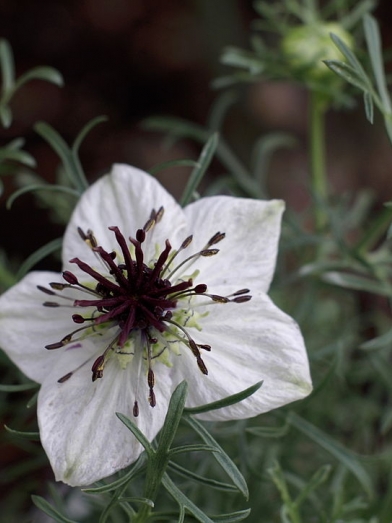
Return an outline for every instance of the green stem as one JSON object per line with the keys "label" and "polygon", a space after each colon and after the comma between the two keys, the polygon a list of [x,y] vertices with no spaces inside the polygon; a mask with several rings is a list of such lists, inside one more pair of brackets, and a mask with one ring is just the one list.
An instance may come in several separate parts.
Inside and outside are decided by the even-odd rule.
{"label": "green stem", "polygon": [[[154,502],[156,498],[170,459],[170,449],[180,421],[184,409],[187,390],[187,383],[184,381],[178,385],[173,394],[170,401],[168,411],[166,415],[165,422],[160,434],[157,449],[153,450],[151,446],[147,464],[146,478],[145,482],[144,497]],[[131,523],[145,523],[151,515],[151,506],[144,504],[133,519]]]}
{"label": "green stem", "polygon": [[310,100],[310,164],[312,189],[315,200],[315,206],[314,210],[316,231],[320,232],[325,228],[327,221],[326,204],[328,196],[328,184],[326,172],[325,137],[325,113],[327,105],[324,98],[319,93],[311,91]]}
{"label": "green stem", "polygon": [[[158,451],[153,457],[149,459],[147,466],[146,478],[145,483],[145,488],[143,496],[148,499],[155,501],[159,489],[162,482],[162,478],[167,468],[169,457],[166,455],[164,456]],[[145,523],[149,519],[152,510],[150,506],[143,504],[137,514],[132,520],[132,523]]]}
{"label": "green stem", "polygon": [[286,514],[290,520],[290,523],[302,523],[302,519],[299,512],[299,508],[295,502],[291,498],[284,475],[278,463],[276,463],[272,468],[268,470],[268,471],[280,493],[283,502],[284,510]]}

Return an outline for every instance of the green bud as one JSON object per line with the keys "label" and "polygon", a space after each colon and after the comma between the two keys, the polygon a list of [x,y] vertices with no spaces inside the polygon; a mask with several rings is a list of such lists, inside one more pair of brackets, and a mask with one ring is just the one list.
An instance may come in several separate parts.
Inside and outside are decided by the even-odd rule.
{"label": "green bud", "polygon": [[323,60],[342,60],[342,55],[331,39],[330,34],[334,32],[349,48],[353,48],[353,40],[350,34],[346,32],[338,22],[318,22],[314,24],[299,26],[291,28],[283,39],[282,44],[282,50],[292,68],[294,73],[301,74],[304,80],[310,82],[330,81],[334,83],[338,77],[323,63]]}

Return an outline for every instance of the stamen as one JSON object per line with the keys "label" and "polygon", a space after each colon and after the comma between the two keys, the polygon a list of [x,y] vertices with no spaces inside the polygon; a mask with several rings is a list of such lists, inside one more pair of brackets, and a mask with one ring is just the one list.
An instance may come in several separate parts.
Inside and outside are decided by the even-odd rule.
{"label": "stamen", "polygon": [[211,351],[211,346],[206,344],[197,344],[198,348],[200,348],[209,352]]}
{"label": "stamen", "polygon": [[[45,346],[49,350],[56,350],[72,342],[83,339],[88,335],[101,335],[104,328],[116,330],[114,336],[101,355],[88,358],[82,365],[93,360],[91,368],[93,382],[103,377],[105,365],[112,356],[117,355],[123,368],[132,358],[132,382],[135,394],[132,411],[134,417],[139,417],[139,383],[146,387],[144,365],[147,369],[148,403],[155,408],[156,400],[154,389],[156,378],[153,368],[153,360],[161,357],[165,350],[170,350],[170,343],[183,343],[192,353],[201,372],[207,376],[208,370],[201,356],[201,351],[211,352],[211,346],[207,344],[197,344],[187,331],[186,326],[195,313],[194,308],[207,304],[205,300],[196,299],[197,296],[206,296],[208,305],[232,302],[243,303],[250,300],[249,289],[241,289],[227,296],[207,293],[207,285],[203,283],[194,285],[193,281],[200,272],[194,269],[191,276],[184,277],[185,271],[200,258],[215,256],[220,251],[213,247],[225,238],[225,233],[217,232],[209,240],[203,248],[175,266],[174,261],[180,252],[188,248],[194,239],[192,235],[187,236],[178,249],[174,251],[168,239],[155,260],[145,260],[144,246],[147,235],[163,217],[164,210],[162,206],[156,212],[154,208],[144,227],[137,230],[134,237],[130,237],[128,242],[117,226],[108,227],[114,234],[119,248],[109,252],[101,246],[90,229],[86,233],[79,227],[78,232],[81,238],[94,254],[104,271],[99,272],[87,263],[76,257],[70,260],[91,280],[84,286],[73,272],[66,270],[62,273],[65,282],[51,282],[48,287],[38,286],[38,290],[59,300],[44,302],[44,306],[54,308],[60,307],[91,308],[85,315],[76,312],[70,315],[74,323],[82,326],[76,329],[59,341]],[[75,370],[64,374],[57,382],[64,383],[73,376]],[[81,292],[88,293],[87,299],[79,299]],[[60,292],[69,289],[64,297]],[[134,348],[129,349],[128,342],[133,344]],[[69,301],[65,306],[60,299]],[[167,333],[175,339],[167,338]],[[179,314],[174,313],[178,306]],[[180,307],[181,301],[185,307]],[[82,333],[76,338],[77,333]]]}
{"label": "stamen", "polygon": [[92,371],[92,382],[96,381],[96,379],[104,377],[103,376],[103,372],[105,363],[105,359],[104,355],[100,355],[95,361],[91,369]]}
{"label": "stamen", "polygon": [[155,395],[153,390],[155,383],[155,378],[154,373],[151,368],[151,350],[149,350],[148,353],[148,361],[149,365],[148,374],[149,397],[149,402],[151,407],[155,407],[156,405],[156,400]]}
{"label": "stamen", "polygon": [[219,249],[205,249],[201,251],[192,255],[187,258],[182,262],[168,275],[168,279],[170,280],[175,273],[182,267],[190,261],[199,258],[200,256],[205,257],[207,257],[215,255],[219,253]]}
{"label": "stamen", "polygon": [[211,237],[207,244],[207,247],[209,247],[218,243],[224,239],[226,235],[227,234],[223,233],[217,232]]}
{"label": "stamen", "polygon": [[118,227],[114,226],[108,228],[115,233],[116,239],[119,245],[120,245],[121,251],[123,255],[126,269],[128,274],[128,278],[133,278],[135,273],[132,258],[124,236],[123,236]]}
{"label": "stamen", "polygon": [[69,271],[64,271],[62,275],[65,281],[71,285],[77,285],[79,284],[78,280],[74,274],[73,274]]}
{"label": "stamen", "polygon": [[155,407],[156,405],[156,399],[155,394],[152,388],[150,388],[149,393],[149,403],[151,407]]}
{"label": "stamen", "polygon": [[57,294],[51,290],[44,287],[40,285],[37,285],[37,289],[44,293],[49,295],[54,296]]}
{"label": "stamen", "polygon": [[77,230],[80,236],[85,243],[92,249],[94,249],[98,244],[94,235],[92,231],[89,229],[86,235],[80,227],[78,227]]}
{"label": "stamen", "polygon": [[57,308],[55,307],[60,307],[61,305],[55,302],[44,302],[42,305],[46,307]]}
{"label": "stamen", "polygon": [[61,340],[58,342],[51,344],[45,346],[46,349],[51,350],[57,349],[62,347],[68,344],[72,341],[74,341],[72,339],[75,334],[84,330],[90,328],[90,326],[85,326],[75,330],[67,335]]}
{"label": "stamen", "polygon": [[57,380],[58,383],[63,383],[72,377],[73,373],[74,374],[87,363],[89,362],[91,358],[89,358],[86,360],[75,369],[73,371],[69,372]]}
{"label": "stamen", "polygon": [[123,273],[119,268],[117,264],[115,263],[111,253],[106,252],[102,247],[97,247],[93,250],[100,255],[103,261],[107,263],[111,273],[115,278],[118,284],[126,286],[128,285],[128,280],[124,277]]}
{"label": "stamen", "polygon": [[72,320],[76,323],[81,324],[87,321],[95,321],[96,319],[95,317],[91,317],[87,318],[82,316],[78,314],[73,314],[72,316]]}
{"label": "stamen", "polygon": [[[203,374],[208,375],[208,371],[202,359],[199,351],[198,346],[185,329],[178,323],[172,320],[165,320],[165,321],[174,325],[180,330],[184,333],[188,341],[188,346],[191,350],[193,354],[196,358],[197,364],[199,368]],[[177,336],[179,340],[186,344],[182,339]],[[172,334],[176,335],[175,333]]]}
{"label": "stamen", "polygon": [[143,229],[138,229],[136,234],[136,238],[138,242],[143,243],[145,241],[146,233]]}
{"label": "stamen", "polygon": [[200,251],[199,255],[203,257],[209,257],[215,255],[219,253],[219,249],[205,249],[201,251]]}
{"label": "stamen", "polygon": [[98,357],[94,362],[91,369],[92,371],[92,380],[93,382],[97,380],[98,379],[103,377],[103,373],[107,360],[107,356],[109,352],[114,349],[113,348],[114,344],[118,341],[118,337],[116,336],[110,343],[105,350],[103,354]]}
{"label": "stamen", "polygon": [[222,296],[209,294],[204,294],[207,296],[211,298],[212,300],[212,301],[220,303],[228,303],[230,300],[227,298]]}
{"label": "stamen", "polygon": [[63,383],[69,379],[73,374],[73,372],[70,372],[68,373],[62,377],[57,380],[58,383]]}
{"label": "stamen", "polygon": [[137,398],[138,398],[139,386],[142,374],[142,349],[141,351],[140,349],[135,351],[134,358],[134,363],[136,375],[135,394],[135,399],[133,407],[133,414],[136,418],[139,414],[139,408]]}
{"label": "stamen", "polygon": [[165,267],[162,271],[161,276],[162,277],[169,268],[172,263],[179,253],[190,245],[193,239],[193,235],[189,235],[183,242],[178,250],[173,252],[173,253],[169,259]]}
{"label": "stamen", "polygon": [[231,302],[240,303],[244,303],[251,300],[252,296],[248,295],[244,296],[237,297],[231,300]]}
{"label": "stamen", "polygon": [[67,284],[54,282],[50,282],[52,283],[49,283],[50,287],[53,289],[60,291],[64,290],[66,288],[71,288],[72,286],[73,285]]}
{"label": "stamen", "polygon": [[162,218],[164,213],[164,209],[162,205],[158,210],[157,213],[153,208],[150,214],[150,217],[146,223],[143,228],[144,231],[147,232],[158,223],[160,222]]}
{"label": "stamen", "polygon": [[167,260],[171,247],[169,240],[166,240],[165,243],[166,246],[164,250],[160,255],[155,265],[153,272],[152,272],[150,277],[151,281],[153,281],[157,279],[161,272],[163,267]]}
{"label": "stamen", "polygon": [[237,291],[230,295],[228,296],[236,296],[249,293],[251,291],[248,289],[241,289]]}
{"label": "stamen", "polygon": [[164,214],[164,208],[162,205],[158,210],[155,215],[155,222],[158,223],[160,222]]}
{"label": "stamen", "polygon": [[123,290],[117,285],[113,283],[99,273],[93,269],[87,264],[77,258],[70,259],[70,263],[74,263],[84,272],[91,276],[97,281],[103,285],[110,290],[119,291]]}
{"label": "stamen", "polygon": [[244,303],[251,300],[252,296],[248,295],[244,295],[251,291],[248,289],[241,289],[232,294],[228,295],[228,297],[235,296],[235,298],[229,301],[239,303]]}

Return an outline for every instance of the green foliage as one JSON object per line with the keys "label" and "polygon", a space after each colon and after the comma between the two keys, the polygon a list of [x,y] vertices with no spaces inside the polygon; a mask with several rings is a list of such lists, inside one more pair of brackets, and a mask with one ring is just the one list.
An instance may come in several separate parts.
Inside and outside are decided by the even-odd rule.
{"label": "green foliage", "polygon": [[[329,40],[329,32],[337,33],[340,41],[349,49],[352,45],[351,31],[357,26],[363,16],[374,8],[375,4],[374,0],[363,0],[353,5],[353,2],[333,0],[321,8],[315,0],[283,0],[273,3],[260,0],[254,3],[254,8],[262,18],[253,23],[254,32],[249,40],[250,50],[231,46],[224,49],[220,61],[233,70],[228,75],[216,79],[213,85],[217,88],[225,88],[239,83],[259,81],[263,79],[284,80],[293,80],[307,86],[313,92],[317,93],[328,103],[346,106],[352,105],[352,99],[344,90],[345,84],[331,74],[323,63],[338,62],[339,53]],[[341,62],[339,67],[344,69],[346,64]]]}
{"label": "green foliage", "polygon": [[7,40],[1,38],[0,43],[0,66],[2,77],[2,85],[0,101],[0,122],[4,128],[8,128],[12,122],[12,113],[9,104],[14,95],[23,85],[32,80],[43,80],[59,86],[63,86],[63,79],[60,73],[56,70],[50,67],[36,67],[20,76],[18,79],[15,79],[15,68],[13,55],[11,47]]}
{"label": "green foliage", "polygon": [[[47,460],[37,441],[38,431],[33,410],[37,395],[31,396],[37,386],[23,378],[2,353],[3,382],[0,386],[0,416],[8,423],[0,435],[5,450],[12,443],[23,458],[6,464],[0,486],[9,489],[3,521],[25,521],[33,505],[53,521],[65,523],[190,522],[308,523],[390,523],[392,508],[391,446],[392,416],[390,365],[392,354],[391,301],[391,204],[372,217],[373,200],[368,192],[330,197],[327,173],[321,169],[317,177],[309,175],[309,191],[313,197],[312,206],[303,213],[286,211],[276,277],[271,292],[274,302],[298,320],[308,347],[315,392],[304,401],[253,419],[222,423],[201,423],[196,415],[226,406],[251,395],[261,384],[253,385],[239,395],[195,409],[185,409],[186,383],[181,384],[173,394],[163,429],[155,442],[148,441],[133,422],[121,413],[117,416],[144,446],[145,452],[129,468],[82,491],[42,481],[42,476],[51,477]],[[279,132],[257,138],[249,161],[243,161],[225,138],[224,125],[227,112],[238,99],[235,86],[262,78],[296,79],[323,101],[317,124],[322,127],[324,113],[332,102],[346,103],[345,81],[364,94],[366,117],[373,122],[374,105],[382,113],[388,135],[392,141],[391,104],[384,69],[377,21],[368,14],[375,2],[331,1],[321,8],[315,0],[284,0],[277,2],[257,1],[254,7],[261,17],[252,26],[261,33],[251,37],[249,50],[227,47],[221,59],[233,71],[214,84],[233,88],[218,96],[205,126],[172,117],[154,117],[144,122],[144,127],[165,133],[167,143],[183,139],[194,140],[201,149],[198,161],[183,159],[156,166],[151,172],[182,164],[193,168],[181,201],[184,205],[199,195],[200,183],[215,157],[226,172],[206,188],[205,194],[225,193],[244,197],[267,198],[270,161],[278,150],[297,146],[294,137]],[[14,140],[0,149],[0,176],[11,176],[19,188],[8,201],[8,206],[27,193],[35,194],[37,205],[51,209],[50,220],[65,224],[87,183],[78,153],[85,137],[103,118],[97,118],[85,125],[71,146],[48,123],[36,123],[35,130],[60,157],[56,183],[47,183],[34,172],[35,160],[23,150],[23,139]],[[292,27],[336,18],[346,31],[354,31],[362,17],[369,66],[361,53],[333,34],[330,41],[346,60],[327,60],[326,65],[344,81],[326,87],[308,77],[309,70],[293,71],[279,43]],[[13,123],[9,103],[16,90],[33,77],[61,85],[61,76],[50,68],[36,68],[15,80],[12,51],[7,41],[0,41],[0,64],[3,88],[0,103],[0,120],[5,128]],[[62,241],[59,237],[32,254],[18,267],[0,251],[0,288],[5,291],[44,257],[60,249]],[[316,136],[312,169],[326,168],[322,148],[323,134],[315,134],[316,124],[309,132]],[[73,495],[83,510],[76,514]],[[325,192],[316,183],[325,182]]]}
{"label": "green foliage", "polygon": [[373,124],[373,104],[375,104],[382,114],[384,119],[385,127],[390,141],[392,141],[392,108],[391,99],[388,90],[384,68],[380,34],[377,22],[373,17],[368,14],[363,17],[364,30],[367,47],[373,78],[367,74],[356,56],[342,41],[337,35],[332,34],[331,37],[334,43],[339,49],[349,63],[333,60],[326,60],[325,63],[335,73],[346,81],[362,91],[364,96],[364,102],[366,115],[368,120]]}

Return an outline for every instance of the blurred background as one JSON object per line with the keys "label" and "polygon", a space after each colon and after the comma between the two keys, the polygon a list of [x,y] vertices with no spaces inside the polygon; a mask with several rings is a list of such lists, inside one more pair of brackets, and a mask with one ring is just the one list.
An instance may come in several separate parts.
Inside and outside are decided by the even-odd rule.
{"label": "blurred background", "polygon": [[[192,142],[180,141],[170,148],[165,147],[160,134],[144,130],[139,123],[150,115],[175,115],[204,125],[217,92],[211,88],[211,80],[228,70],[218,61],[223,47],[229,45],[247,48],[251,23],[257,17],[250,0],[110,0],[0,0],[0,36],[9,39],[14,52],[17,76],[36,65],[51,65],[64,75],[65,87],[59,88],[43,81],[31,81],[18,92],[12,102],[14,121],[10,129],[0,131],[1,144],[21,135],[26,138],[26,148],[37,160],[37,173],[52,183],[60,159],[32,128],[36,120],[48,121],[70,144],[89,119],[106,114],[110,120],[91,131],[81,149],[81,159],[89,179],[93,180],[108,170],[114,162],[126,162],[146,170],[159,163],[174,159],[197,158],[200,149]],[[307,96],[303,88],[284,82],[261,82],[240,88],[238,102],[232,106],[225,121],[224,134],[244,163],[248,163],[251,147],[257,137],[272,131],[288,131],[298,139],[297,147],[276,154],[272,163],[268,181],[271,196],[284,198],[299,211],[307,205],[308,197],[304,184],[307,176],[306,134],[307,130]],[[360,95],[358,107],[346,112],[330,112],[328,119],[328,168],[333,187],[339,192],[365,185],[380,194],[383,201],[392,197],[391,171],[392,155],[379,118],[372,128],[365,119]],[[32,196],[24,196],[7,212],[3,202],[14,188],[9,180],[0,208],[0,245],[12,257],[22,259],[56,234],[49,225],[44,212],[36,209]],[[180,195],[190,171],[184,166],[163,171],[159,178],[176,196]],[[389,30],[392,12],[391,2],[380,1],[375,14],[380,22],[385,45],[389,46],[392,36]],[[218,176],[225,170],[215,162],[209,176]]]}
{"label": "blurred background", "polygon": [[[83,126],[94,117],[105,114],[109,121],[94,128],[83,143],[80,153],[82,163],[90,182],[108,171],[113,163],[124,162],[148,170],[159,163],[176,159],[197,159],[201,147],[193,141],[181,140],[168,147],[163,134],[146,130],[140,123],[151,115],[172,115],[204,125],[218,92],[210,87],[213,79],[226,72],[219,60],[223,48],[230,44],[247,49],[251,23],[257,17],[250,0],[0,0],[0,37],[8,39],[14,52],[17,76],[38,64],[52,66],[63,74],[65,85],[62,89],[43,81],[31,81],[18,92],[12,102],[14,121],[8,130],[0,129],[0,146],[19,136],[26,138],[25,148],[37,161],[37,173],[49,182],[54,182],[60,158],[31,127],[40,120],[50,123],[70,145]],[[240,159],[247,165],[255,139],[270,132],[283,131],[296,137],[296,147],[278,151],[271,163],[267,181],[270,196],[284,198],[292,209],[303,211],[308,206],[307,95],[304,89],[293,83],[262,81],[238,88],[238,101],[230,108],[223,128],[226,139]],[[349,110],[329,113],[327,123],[328,171],[333,192],[341,193],[365,188],[375,193],[375,210],[392,197],[392,152],[379,115],[372,127],[366,120],[360,94],[356,106]],[[15,189],[14,180],[5,178],[5,191],[0,201],[0,247],[16,266],[39,247],[62,234],[64,227],[48,219],[48,210],[38,208],[33,195],[24,195],[16,201],[11,210],[5,208],[6,199]],[[176,197],[180,197],[191,168],[174,167],[157,174],[161,181]],[[374,13],[380,24],[385,49],[391,45],[392,2],[382,0]],[[0,466],[24,459],[23,449],[10,447],[2,454]],[[212,181],[225,173],[225,168],[215,160],[208,175]],[[41,261],[37,268],[60,269],[59,262],[52,258]],[[34,443],[25,444],[26,457],[31,454]],[[35,420],[35,412],[25,415]],[[51,479],[51,471],[46,468],[47,478]]]}

